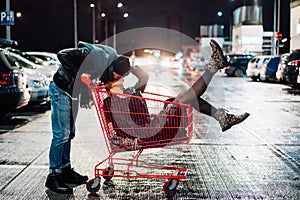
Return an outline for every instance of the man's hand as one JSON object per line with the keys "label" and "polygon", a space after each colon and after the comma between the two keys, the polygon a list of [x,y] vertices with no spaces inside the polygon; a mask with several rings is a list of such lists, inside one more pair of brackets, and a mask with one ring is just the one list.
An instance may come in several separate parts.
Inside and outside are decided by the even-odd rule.
{"label": "man's hand", "polygon": [[83,73],[81,76],[81,81],[87,85],[90,85],[91,81],[91,75],[86,73]]}
{"label": "man's hand", "polygon": [[90,79],[91,77],[91,75],[86,73],[84,73],[80,76],[83,77],[85,77]]}

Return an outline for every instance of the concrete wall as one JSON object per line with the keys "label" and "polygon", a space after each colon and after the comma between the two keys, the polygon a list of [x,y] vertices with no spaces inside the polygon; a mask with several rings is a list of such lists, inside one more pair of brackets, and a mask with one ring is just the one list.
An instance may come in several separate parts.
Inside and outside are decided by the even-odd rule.
{"label": "concrete wall", "polygon": [[263,52],[263,47],[262,49],[263,41],[263,26],[261,25],[244,25],[240,24],[240,25],[233,26],[232,37],[232,52],[235,53],[254,53],[259,54]]}

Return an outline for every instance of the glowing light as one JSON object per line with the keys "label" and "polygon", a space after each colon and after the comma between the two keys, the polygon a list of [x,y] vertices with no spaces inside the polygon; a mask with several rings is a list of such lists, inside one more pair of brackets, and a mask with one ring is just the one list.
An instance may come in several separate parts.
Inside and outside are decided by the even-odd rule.
{"label": "glowing light", "polygon": [[118,9],[119,8],[123,7],[123,3],[119,2],[117,5]]}
{"label": "glowing light", "polygon": [[16,13],[16,17],[18,17],[18,18],[22,16],[22,13],[18,12]]}
{"label": "glowing light", "polygon": [[125,18],[129,17],[129,14],[128,13],[124,13],[123,16]]}
{"label": "glowing light", "polygon": [[100,17],[104,17],[102,18],[106,17],[106,15],[103,11],[100,15],[102,16]]}

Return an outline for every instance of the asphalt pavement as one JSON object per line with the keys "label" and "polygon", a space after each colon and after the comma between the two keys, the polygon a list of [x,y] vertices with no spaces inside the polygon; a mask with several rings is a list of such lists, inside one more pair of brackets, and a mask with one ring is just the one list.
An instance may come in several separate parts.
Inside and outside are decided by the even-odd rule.
{"label": "asphalt pavement", "polygon": [[[215,120],[194,111],[194,128],[193,137],[190,144],[160,148],[146,149],[139,158],[154,164],[189,168],[187,178],[181,181],[174,199],[300,199],[300,142],[299,107],[300,97],[293,94],[281,95],[286,87],[274,84],[264,85],[264,91],[258,91],[259,85],[265,83],[252,83],[246,78],[230,78],[217,74],[204,97],[218,107],[224,107],[234,113],[240,113],[246,111],[251,113],[250,117],[243,123],[223,133]],[[131,179],[113,178],[115,187],[104,185],[102,179],[100,191],[95,195],[90,195],[87,191],[85,185],[73,186],[74,194],[70,195],[58,194],[48,190],[44,185],[48,172],[48,154],[51,138],[50,110],[29,121],[0,134],[0,199],[120,199],[167,199],[162,189],[165,179]],[[77,135],[73,141],[72,152],[72,164],[75,170],[92,178],[94,177],[94,166],[108,155],[107,148],[100,129],[94,109],[81,109],[77,121]],[[149,89],[165,93],[178,93],[186,88],[197,76],[178,76],[169,70],[158,71],[148,70],[153,72],[150,77],[151,82]],[[126,153],[122,153],[120,157],[129,158],[135,152],[131,151]],[[159,80],[165,80],[164,84],[159,84]],[[155,174],[160,169],[154,169]],[[290,105],[287,109],[286,105]]]}

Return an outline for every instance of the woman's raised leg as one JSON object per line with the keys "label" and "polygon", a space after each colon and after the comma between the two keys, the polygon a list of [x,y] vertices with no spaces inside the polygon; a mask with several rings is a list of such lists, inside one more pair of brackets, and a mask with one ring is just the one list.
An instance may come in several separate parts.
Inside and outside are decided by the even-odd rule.
{"label": "woman's raised leg", "polygon": [[212,54],[211,58],[205,67],[205,71],[187,91],[180,94],[178,96],[174,101],[185,103],[192,105],[195,109],[202,113],[212,117],[216,119],[219,123],[221,127],[223,132],[229,129],[234,125],[240,123],[246,119],[250,114],[245,112],[239,115],[230,114],[226,112],[226,110],[222,108],[218,109],[213,106],[205,100],[200,97],[206,90],[213,76],[218,70],[230,65],[225,57],[221,48],[215,40],[211,40],[210,45],[212,49]]}

